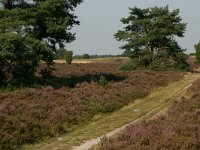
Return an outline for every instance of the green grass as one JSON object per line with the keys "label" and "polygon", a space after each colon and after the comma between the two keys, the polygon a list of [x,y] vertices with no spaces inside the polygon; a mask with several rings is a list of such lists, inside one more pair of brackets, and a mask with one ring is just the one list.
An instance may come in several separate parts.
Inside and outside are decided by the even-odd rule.
{"label": "green grass", "polygon": [[[47,150],[51,149],[68,150],[72,149],[73,146],[82,144],[84,141],[96,138],[105,134],[108,132],[120,127],[126,124],[133,122],[139,121],[139,120],[151,118],[152,116],[168,106],[172,103],[174,99],[180,96],[185,90],[184,88],[200,77],[200,74],[188,74],[183,80],[179,81],[168,86],[160,89],[154,92],[147,97],[143,99],[137,99],[134,103],[122,108],[120,110],[105,116],[96,116],[95,121],[87,125],[80,128],[75,129],[71,132],[61,137],[54,138],[32,145],[26,145],[22,147],[22,149],[33,150]],[[140,111],[133,111],[138,110]]]}

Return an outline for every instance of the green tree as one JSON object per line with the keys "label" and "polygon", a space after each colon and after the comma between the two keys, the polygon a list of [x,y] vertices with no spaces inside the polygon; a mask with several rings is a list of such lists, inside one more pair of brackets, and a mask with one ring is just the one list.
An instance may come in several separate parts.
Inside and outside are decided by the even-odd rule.
{"label": "green tree", "polygon": [[196,46],[195,44],[196,56],[196,60],[197,64],[200,64],[200,41]]}
{"label": "green tree", "polygon": [[82,57],[84,59],[89,59],[90,57],[90,55],[88,54],[83,54]]}
{"label": "green tree", "polygon": [[54,55],[54,59],[65,59],[65,55],[66,51],[64,48],[61,48],[57,50]]}
{"label": "green tree", "polygon": [[1,83],[10,79],[14,79],[18,80],[18,77],[28,80],[25,74],[19,72],[27,72],[30,76],[34,76],[35,69],[37,66],[40,60],[47,62],[47,65],[51,65],[53,60],[53,53],[59,49],[64,47],[65,44],[72,42],[75,38],[75,34],[71,33],[70,31],[73,26],[80,24],[76,17],[73,13],[75,7],[83,1],[81,0],[0,0],[0,44],[1,42],[0,51],[0,64],[1,72],[0,70]]}
{"label": "green tree", "polygon": [[126,49],[122,54],[122,56],[126,57],[130,57],[130,59],[133,55],[133,51],[129,50],[131,49]]}
{"label": "green tree", "polygon": [[65,59],[67,64],[70,65],[72,63],[73,57],[73,52],[71,51],[66,51],[65,54]]}
{"label": "green tree", "polygon": [[[183,53],[183,51],[178,44],[174,39],[176,37],[183,37],[186,27],[186,23],[182,23],[182,19],[179,15],[179,11],[178,9],[171,12],[169,11],[168,6],[164,7],[157,7],[142,9],[135,7],[130,9],[130,15],[126,18],[121,18],[121,22],[126,25],[123,30],[119,30],[114,36],[118,41],[122,41],[126,43],[119,48],[123,49],[128,52],[132,51],[132,58],[137,59],[138,64],[142,64],[146,67],[148,67],[155,61],[157,55],[161,54],[166,55],[165,57],[169,58],[179,56],[177,53]],[[164,61],[160,62],[164,64]],[[184,62],[185,64],[185,59]]]}
{"label": "green tree", "polygon": [[0,59],[1,57],[0,66],[1,70],[0,71],[0,75],[1,77],[0,82],[2,83],[8,80],[13,80],[19,82],[28,83],[32,82],[34,78],[34,74],[36,70],[36,66],[37,66],[39,61],[42,60],[49,62],[52,60],[52,54],[50,50],[43,44],[38,40],[34,39],[30,37],[26,38],[22,36],[19,34],[7,33],[3,33],[5,34],[0,34]]}

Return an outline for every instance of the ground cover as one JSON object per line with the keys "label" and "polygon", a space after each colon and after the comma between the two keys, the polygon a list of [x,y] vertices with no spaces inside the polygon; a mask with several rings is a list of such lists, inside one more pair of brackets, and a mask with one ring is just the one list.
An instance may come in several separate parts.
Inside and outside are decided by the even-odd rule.
{"label": "ground cover", "polygon": [[120,149],[128,150],[133,149],[137,150],[144,149],[142,150],[155,149],[186,149],[195,150],[200,149],[200,92],[199,94],[200,86],[200,78],[188,89],[185,95],[175,101],[165,114],[161,115],[155,119],[128,126],[122,133],[112,138],[103,138],[100,145],[101,146],[95,149],[102,150],[122,150]]}
{"label": "ground cover", "polygon": [[186,76],[183,80],[173,83],[168,86],[158,89],[145,98],[139,99],[132,103],[113,113],[101,116],[97,115],[90,124],[80,127],[82,128],[77,128],[73,131],[67,134],[62,135],[52,139],[43,141],[33,145],[27,145],[23,147],[23,149],[30,150],[38,150],[36,149],[45,150],[51,149],[68,150],[72,150],[70,149],[79,150],[86,150],[92,146],[92,145],[97,144],[104,135],[111,136],[116,133],[123,129],[128,125],[142,120],[150,118],[159,112],[173,103],[175,98],[183,94],[189,85],[200,76],[195,74],[191,74]]}
{"label": "ground cover", "polygon": [[15,149],[26,143],[32,143],[43,139],[47,137],[49,138],[66,133],[70,133],[75,126],[86,124],[96,118],[98,121],[98,114],[103,114],[110,113],[132,102],[136,99],[145,97],[158,87],[165,86],[172,82],[177,81],[183,78],[184,73],[178,72],[165,72],[143,71],[122,71],[118,70],[118,64],[73,64],[71,67],[64,64],[55,64],[54,69],[53,76],[48,78],[44,81],[45,85],[35,88],[28,88],[5,92],[0,92],[0,135],[1,139],[0,144],[0,149]]}

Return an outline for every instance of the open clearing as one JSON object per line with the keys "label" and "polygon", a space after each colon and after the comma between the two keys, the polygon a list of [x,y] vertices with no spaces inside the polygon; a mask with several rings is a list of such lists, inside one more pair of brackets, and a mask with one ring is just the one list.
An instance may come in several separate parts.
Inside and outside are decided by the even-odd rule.
{"label": "open clearing", "polygon": [[[99,58],[83,59],[73,59],[72,63],[77,64],[83,64],[98,63],[109,63],[120,62],[124,61],[122,62],[127,62],[131,59],[127,57],[109,57],[107,58]],[[54,60],[55,63],[66,63],[66,61],[64,60]]]}
{"label": "open clearing", "polygon": [[[80,128],[75,129],[75,130],[68,134],[60,137],[54,138],[32,145],[26,145],[21,149],[34,150],[63,150],[80,149],[82,150],[87,149],[94,144],[98,143],[100,139],[97,137],[102,137],[102,135],[106,135],[106,133],[111,132],[107,135],[110,136],[124,128],[128,124],[144,119],[150,118],[171,104],[173,100],[180,96],[190,84],[200,77],[200,74],[187,74],[184,79],[175,83],[169,85],[154,92],[146,98],[137,100],[133,103],[109,115],[104,116],[100,116],[98,120]],[[80,147],[73,147],[78,146],[82,144],[82,143],[86,143]],[[95,139],[97,140],[90,140]]]}

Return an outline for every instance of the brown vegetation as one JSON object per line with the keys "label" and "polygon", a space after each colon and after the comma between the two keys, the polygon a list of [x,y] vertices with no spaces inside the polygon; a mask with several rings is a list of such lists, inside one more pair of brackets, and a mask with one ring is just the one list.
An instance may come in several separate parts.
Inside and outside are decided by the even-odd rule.
{"label": "brown vegetation", "polygon": [[25,143],[31,143],[40,140],[45,137],[49,137],[64,133],[69,132],[73,126],[80,125],[84,123],[88,123],[97,113],[108,113],[118,109],[138,98],[144,97],[150,93],[154,89],[161,86],[165,86],[170,83],[178,80],[183,77],[183,73],[173,72],[136,71],[122,71],[118,70],[118,63],[112,64],[73,64],[70,66],[63,64],[55,64],[54,69],[53,76],[46,78],[43,82],[45,86],[34,88],[29,88],[7,92],[0,92],[0,149],[14,149]]}
{"label": "brown vegetation", "polygon": [[128,126],[125,131],[117,136],[109,139],[106,138],[102,139],[100,146],[98,149],[103,150],[119,150],[123,149],[126,150],[133,149],[137,150],[162,149],[186,149],[195,150],[200,149],[200,92],[199,94],[200,86],[200,79],[198,79],[187,92],[185,96],[175,102],[171,108],[168,111],[166,115],[162,115],[155,119],[137,124]]}

